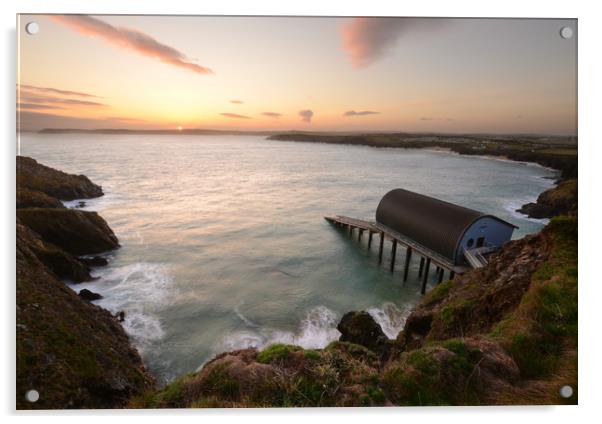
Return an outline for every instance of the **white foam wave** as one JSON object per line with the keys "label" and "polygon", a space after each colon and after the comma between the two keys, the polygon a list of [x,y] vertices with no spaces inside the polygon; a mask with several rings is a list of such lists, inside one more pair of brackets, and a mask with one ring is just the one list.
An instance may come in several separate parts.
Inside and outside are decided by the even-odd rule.
{"label": "white foam wave", "polygon": [[324,306],[320,305],[310,310],[300,324],[298,331],[294,332],[280,330],[267,328],[259,328],[255,330],[249,329],[236,332],[227,336],[222,343],[224,350],[231,350],[249,348],[256,348],[260,349],[266,346],[276,343],[282,343],[298,345],[304,348],[323,348],[333,341],[338,340],[340,333],[336,328],[338,320],[336,313]]}
{"label": "white foam wave", "polygon": [[380,308],[374,307],[367,309],[367,311],[381,327],[386,336],[390,339],[395,339],[402,329],[408,316],[411,312],[409,308],[400,308],[396,305],[387,301]]}
{"label": "white foam wave", "polygon": [[158,315],[159,311],[170,303],[171,296],[173,296],[172,282],[167,265],[152,263],[137,263],[111,269],[107,272],[99,275],[99,279],[86,285],[91,290],[99,293],[104,297],[96,303],[114,313],[125,311],[125,319],[123,323],[124,330],[134,339],[137,346],[143,351],[150,343],[164,338],[164,332]]}
{"label": "white foam wave", "polygon": [[518,211],[522,206],[528,203],[535,202],[537,199],[528,198],[530,199],[515,200],[509,201],[503,205],[503,208],[511,214],[513,218],[523,220],[539,223],[544,225],[548,223],[550,219],[541,219],[531,218],[527,215],[519,212]]}

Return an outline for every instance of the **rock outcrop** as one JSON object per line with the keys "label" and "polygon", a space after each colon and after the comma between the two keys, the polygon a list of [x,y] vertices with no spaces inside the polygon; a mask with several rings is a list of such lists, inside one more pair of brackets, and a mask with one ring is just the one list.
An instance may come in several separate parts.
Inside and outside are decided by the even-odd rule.
{"label": "rock outcrop", "polygon": [[95,212],[85,211],[63,208],[29,208],[17,210],[17,216],[22,223],[40,235],[42,239],[55,245],[74,255],[96,254],[119,247],[117,238],[104,219]]}
{"label": "rock outcrop", "polygon": [[559,215],[577,216],[577,201],[578,194],[577,179],[571,179],[560,182],[557,186],[540,194],[536,202],[524,205],[516,211],[527,215],[531,218],[541,219],[548,218]]}
{"label": "rock outcrop", "polygon": [[[123,407],[131,396],[141,393],[152,386],[152,380],[146,372],[139,355],[131,346],[127,336],[118,321],[108,311],[84,301],[71,289],[57,278],[56,274],[45,264],[45,258],[37,256],[44,243],[37,234],[21,224],[17,224],[17,286],[16,290],[17,308],[16,324],[17,346],[17,409],[111,408]],[[39,400],[32,404],[25,399],[25,393],[33,388],[41,394]]]}
{"label": "rock outcrop", "polygon": [[[145,392],[153,386],[153,380],[146,371],[138,353],[131,345],[117,318],[107,311],[88,302],[100,296],[84,288],[80,297],[60,279],[68,280],[73,283],[91,280],[89,265],[103,265],[103,258],[79,259],[73,255],[94,254],[118,247],[117,239],[104,220],[94,212],[77,211],[65,208],[59,200],[102,195],[101,189],[85,177],[66,174],[41,165],[32,159],[17,157],[17,195],[16,286],[17,314],[16,318],[17,370],[16,403],[18,409],[113,408],[123,407],[132,396]],[[36,403],[26,401],[25,392],[36,389],[40,396]]]}
{"label": "rock outcrop", "polygon": [[26,189],[30,192],[40,192],[57,199],[64,200],[71,200],[83,198],[94,198],[104,195],[101,187],[93,183],[85,175],[76,175],[68,174],[40,164],[35,160],[31,158],[22,156],[17,156],[17,162],[16,166],[17,176],[17,199],[21,190]]}

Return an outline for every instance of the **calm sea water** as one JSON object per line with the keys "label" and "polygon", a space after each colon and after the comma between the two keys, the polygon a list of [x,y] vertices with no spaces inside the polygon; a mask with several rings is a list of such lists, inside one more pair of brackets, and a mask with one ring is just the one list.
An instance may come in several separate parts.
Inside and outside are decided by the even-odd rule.
{"label": "calm sea water", "polygon": [[[280,341],[321,348],[339,336],[335,325],[346,311],[366,309],[377,319],[391,338],[397,334],[411,309],[420,299],[416,259],[408,282],[403,284],[400,272],[388,272],[389,249],[385,249],[384,265],[378,266],[376,241],[368,251],[366,236],[361,244],[325,221],[322,216],[336,214],[372,219],[380,198],[390,189],[401,187],[491,213],[520,226],[514,238],[539,230],[544,222],[527,219],[513,211],[552,185],[555,172],[535,165],[424,150],[379,149],[367,147],[269,141],[259,136],[23,135],[20,140],[20,153],[67,172],[87,175],[104,188],[105,197],[87,201],[86,209],[99,211],[118,236],[123,247],[107,254],[111,265],[93,270],[98,280],[72,287],[76,290],[86,287],[105,296],[98,304],[114,312],[126,311],[125,327],[149,367],[163,382],[196,369],[218,352]],[[402,249],[398,251],[398,265],[404,253]]]}

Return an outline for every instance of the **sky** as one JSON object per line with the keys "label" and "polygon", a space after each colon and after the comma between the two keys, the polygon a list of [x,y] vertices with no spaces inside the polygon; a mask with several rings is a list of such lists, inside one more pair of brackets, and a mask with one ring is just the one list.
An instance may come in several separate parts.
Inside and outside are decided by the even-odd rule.
{"label": "sky", "polygon": [[[71,15],[19,15],[17,105],[19,129],[74,128],[188,129],[346,131],[392,131],[462,133],[519,133],[577,135],[577,24],[575,20],[503,19],[266,17],[117,16]],[[39,33],[30,36],[24,29],[30,21],[39,24]],[[570,40],[559,36],[562,27],[571,27],[575,35]]]}

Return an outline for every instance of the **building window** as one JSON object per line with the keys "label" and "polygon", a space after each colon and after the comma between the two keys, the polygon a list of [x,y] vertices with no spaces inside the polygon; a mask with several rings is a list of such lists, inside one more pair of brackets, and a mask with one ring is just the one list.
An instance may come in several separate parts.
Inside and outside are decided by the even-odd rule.
{"label": "building window", "polygon": [[472,238],[470,238],[467,242],[467,247],[472,247],[474,243],[474,239]]}

